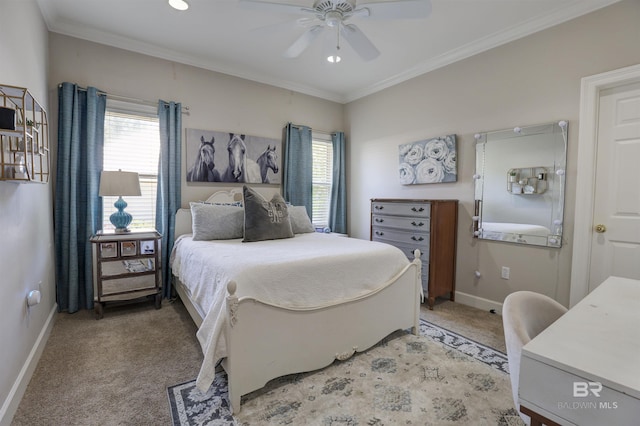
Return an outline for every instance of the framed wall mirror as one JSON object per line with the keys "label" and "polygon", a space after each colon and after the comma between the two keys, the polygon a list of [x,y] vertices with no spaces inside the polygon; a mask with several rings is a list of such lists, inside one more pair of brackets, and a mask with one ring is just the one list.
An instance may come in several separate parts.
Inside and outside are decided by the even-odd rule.
{"label": "framed wall mirror", "polygon": [[556,122],[476,134],[476,158],[474,236],[480,239],[559,248],[562,244],[562,236],[568,125],[567,121]]}

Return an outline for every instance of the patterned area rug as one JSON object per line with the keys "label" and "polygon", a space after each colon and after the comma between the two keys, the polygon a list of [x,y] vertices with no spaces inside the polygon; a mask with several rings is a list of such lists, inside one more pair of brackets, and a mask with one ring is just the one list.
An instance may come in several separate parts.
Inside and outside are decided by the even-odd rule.
{"label": "patterned area rug", "polygon": [[234,416],[228,410],[226,374],[220,370],[208,392],[202,393],[195,386],[195,380],[168,388],[168,392],[174,426],[209,425],[365,425],[369,426],[404,425],[524,425],[513,406],[506,355],[455,333],[421,320],[420,337],[403,332],[394,333],[372,348],[345,361],[337,361],[325,368],[311,373],[295,374],[272,380],[263,388],[242,397],[241,412]]}

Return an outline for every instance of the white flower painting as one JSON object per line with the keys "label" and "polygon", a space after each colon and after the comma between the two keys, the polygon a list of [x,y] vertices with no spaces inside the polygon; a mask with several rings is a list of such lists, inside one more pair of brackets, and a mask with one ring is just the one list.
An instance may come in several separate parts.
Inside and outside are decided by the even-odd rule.
{"label": "white flower painting", "polygon": [[457,181],[456,141],[456,135],[446,135],[448,136],[434,138],[416,142],[405,144],[399,146],[399,165],[400,183],[404,185],[451,182]]}

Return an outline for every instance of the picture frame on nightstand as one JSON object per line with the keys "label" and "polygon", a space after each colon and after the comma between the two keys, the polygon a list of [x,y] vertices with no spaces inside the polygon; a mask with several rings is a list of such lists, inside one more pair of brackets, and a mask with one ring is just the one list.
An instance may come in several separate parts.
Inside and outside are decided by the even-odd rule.
{"label": "picture frame on nightstand", "polygon": [[147,241],[141,241],[140,244],[140,253],[143,254],[154,254],[155,252],[155,241],[151,240]]}
{"label": "picture frame on nightstand", "polygon": [[121,255],[124,256],[135,256],[137,253],[137,242],[135,241],[124,241],[120,243],[121,245]]}
{"label": "picture frame on nightstand", "polygon": [[101,257],[104,258],[112,258],[117,257],[117,244],[114,242],[108,242],[106,243],[101,243],[100,249]]}

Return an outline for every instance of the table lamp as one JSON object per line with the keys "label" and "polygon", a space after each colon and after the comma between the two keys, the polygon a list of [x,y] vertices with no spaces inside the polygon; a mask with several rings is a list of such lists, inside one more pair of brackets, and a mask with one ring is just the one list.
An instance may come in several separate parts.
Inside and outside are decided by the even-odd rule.
{"label": "table lamp", "polygon": [[128,226],[132,220],[132,215],[124,211],[127,205],[121,196],[140,196],[141,192],[138,173],[134,172],[127,172],[119,170],[120,171],[102,171],[100,181],[99,196],[118,196],[118,200],[114,204],[117,211],[110,215],[110,220],[114,227],[116,233],[122,233],[129,232]]}

